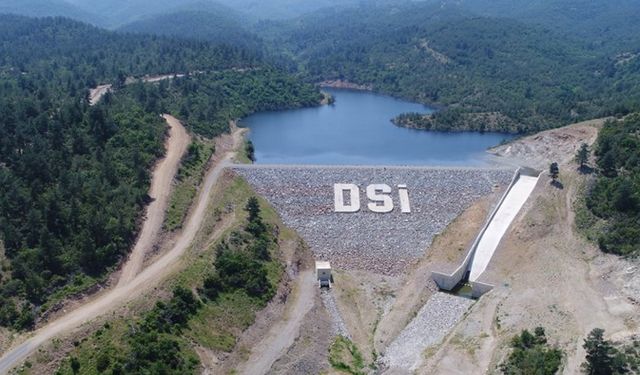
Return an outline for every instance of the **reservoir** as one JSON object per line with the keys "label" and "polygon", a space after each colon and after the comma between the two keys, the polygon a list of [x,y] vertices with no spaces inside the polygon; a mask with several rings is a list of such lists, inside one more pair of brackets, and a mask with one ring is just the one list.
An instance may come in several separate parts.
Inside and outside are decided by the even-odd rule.
{"label": "reservoir", "polygon": [[474,166],[486,166],[490,161],[485,150],[513,137],[507,134],[491,133],[447,133],[401,128],[392,124],[391,120],[399,114],[408,112],[431,113],[432,109],[423,105],[369,92],[338,89],[324,89],[335,98],[335,104],[317,107],[255,114],[241,121],[241,125],[250,129],[249,138],[255,145],[256,163],[263,164],[372,165]]}

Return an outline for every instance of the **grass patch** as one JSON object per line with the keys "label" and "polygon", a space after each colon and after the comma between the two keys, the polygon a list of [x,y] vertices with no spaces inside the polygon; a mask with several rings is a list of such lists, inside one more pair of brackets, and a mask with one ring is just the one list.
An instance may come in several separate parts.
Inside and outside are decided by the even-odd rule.
{"label": "grass patch", "polygon": [[259,301],[241,292],[224,294],[215,302],[207,303],[189,323],[190,330],[186,334],[196,342],[206,348],[228,352],[232,351],[236,343],[236,336],[254,322],[255,318],[255,314],[258,310],[260,305]]}
{"label": "grass patch", "polygon": [[60,302],[70,297],[79,295],[105,280],[107,276],[96,278],[83,274],[79,274],[74,277],[72,282],[66,285],[62,288],[53,293],[41,307],[41,311],[46,311]]}
{"label": "grass patch", "polygon": [[250,154],[250,142],[245,136],[242,146],[238,151],[236,155],[236,160],[238,163],[245,164],[252,164],[253,162],[249,154]]}
{"label": "grass patch", "polygon": [[[230,293],[221,293],[219,297],[213,301],[209,301],[190,322],[190,330],[186,333],[193,341],[206,348],[228,352],[234,349],[237,336],[254,322],[256,312],[263,308],[265,302],[258,298],[249,296],[243,291],[238,290]],[[247,213],[244,208],[249,198],[255,194],[245,180],[235,177],[223,194],[223,198],[212,210],[221,212],[227,207],[235,207],[235,222],[222,236],[197,257],[189,267],[181,273],[179,284],[186,286],[202,285],[205,278],[215,272],[214,262],[216,251],[220,244],[232,237],[246,225]],[[279,261],[279,250],[277,246],[273,246],[269,249],[272,259],[264,262],[268,282],[274,290],[280,281],[284,270]],[[275,210],[263,199],[258,199],[261,211],[260,215],[262,219],[270,228],[283,227]],[[295,238],[295,233],[287,228],[279,231],[279,242],[287,238]]]}
{"label": "grass patch", "polygon": [[173,190],[170,198],[165,220],[164,228],[169,231],[180,229],[196,194],[206,169],[206,165],[214,151],[214,146],[212,141],[205,141],[196,139],[189,147],[187,152],[183,158],[176,178],[177,182]]}
{"label": "grass patch", "polygon": [[[131,319],[122,319],[108,322],[92,334],[79,342],[75,342],[76,349],[63,362],[55,374],[66,375],[84,374],[88,375],[101,374],[126,374],[128,370],[122,368],[118,360],[131,351],[131,347],[128,339],[135,327],[135,321]],[[170,334],[162,334],[178,341],[182,358],[194,367],[199,361],[196,353],[191,349],[190,344],[186,339]],[[73,362],[77,363],[78,372],[73,371]]]}
{"label": "grass patch", "polygon": [[364,369],[365,367],[363,356],[353,342],[344,336],[338,336],[329,348],[329,361],[333,368],[342,372],[355,375],[364,375],[365,373]]}

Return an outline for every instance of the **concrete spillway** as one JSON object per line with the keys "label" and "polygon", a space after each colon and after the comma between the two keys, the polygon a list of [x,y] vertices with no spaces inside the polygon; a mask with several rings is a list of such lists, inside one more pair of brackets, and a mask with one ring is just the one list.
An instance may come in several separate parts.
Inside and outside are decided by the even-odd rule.
{"label": "concrete spillway", "polygon": [[432,278],[442,290],[452,291],[463,281],[468,281],[471,285],[473,297],[478,297],[492,289],[492,285],[477,281],[486,269],[503,236],[534,189],[539,179],[539,172],[528,168],[519,168],[507,190],[494,210],[489,217],[484,227],[479,233],[465,258],[453,273],[432,272]]}
{"label": "concrete spillway", "polygon": [[522,175],[515,183],[510,190],[481,237],[469,267],[469,281],[476,281],[485,270],[489,263],[501,239],[537,184],[538,177],[528,176]]}

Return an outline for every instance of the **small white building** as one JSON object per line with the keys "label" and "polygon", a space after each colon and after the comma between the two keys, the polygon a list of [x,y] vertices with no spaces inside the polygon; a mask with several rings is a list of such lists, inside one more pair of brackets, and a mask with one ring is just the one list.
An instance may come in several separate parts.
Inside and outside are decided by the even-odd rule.
{"label": "small white building", "polygon": [[332,279],[331,268],[330,262],[326,261],[316,261],[315,264],[316,275],[318,283],[320,288],[325,287],[331,288]]}

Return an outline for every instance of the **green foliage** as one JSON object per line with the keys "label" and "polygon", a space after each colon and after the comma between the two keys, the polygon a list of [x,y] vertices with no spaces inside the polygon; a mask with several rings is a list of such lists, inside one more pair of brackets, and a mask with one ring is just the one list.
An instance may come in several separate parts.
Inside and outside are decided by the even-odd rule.
{"label": "green foliage", "polygon": [[214,151],[214,145],[210,142],[195,139],[190,145],[186,154],[183,159],[177,175],[177,183],[172,193],[167,211],[164,225],[165,229],[172,231],[181,228],[182,225],[195,196],[198,188],[206,171],[206,166],[210,158]]}
{"label": "green foliage", "polygon": [[354,375],[362,375],[366,374],[364,361],[361,353],[352,341],[347,338],[342,336],[338,336],[329,348],[329,361],[333,368]]}
{"label": "green foliage", "polygon": [[[311,81],[344,80],[369,87],[373,90],[436,105],[440,109],[432,115],[404,114],[393,120],[398,125],[416,128],[449,131],[501,131],[513,133],[533,132],[603,115],[628,113],[638,107],[640,96],[640,61],[635,52],[640,42],[634,17],[638,9],[637,1],[623,0],[624,4],[595,3],[582,0],[522,2],[516,7],[512,1],[481,1],[458,2],[424,1],[388,5],[381,2],[349,8],[326,9],[288,22],[260,24],[266,37],[276,49],[286,48]],[[589,18],[574,17],[577,14],[589,14]],[[634,42],[621,43],[623,37]],[[591,25],[596,18],[599,25]]]}
{"label": "green foliage", "polygon": [[225,250],[219,254],[216,263],[216,268],[225,291],[230,291],[238,289],[243,289],[248,295],[261,298],[270,299],[273,293],[268,282],[266,270],[259,261],[252,259],[251,255],[243,251]]}
{"label": "green foliage", "polygon": [[[135,237],[137,217],[148,200],[147,191],[149,180],[148,169],[154,159],[161,155],[162,136],[165,126],[155,115],[147,114],[134,102],[114,99],[109,106],[103,105],[89,109],[78,104],[64,103],[61,111],[48,116],[47,111],[37,115],[40,126],[35,123],[28,112],[13,111],[12,121],[0,123],[4,168],[0,169],[0,225],[12,268],[12,285],[0,285],[3,297],[23,299],[34,305],[42,304],[49,295],[66,287],[69,283],[84,280],[83,275],[99,276],[126,253]],[[12,105],[8,96],[6,101],[0,101],[0,110],[10,110]],[[29,327],[23,318],[13,324],[18,328]],[[31,140],[24,144],[25,137]]]}
{"label": "green foliage", "polygon": [[552,347],[548,344],[544,329],[541,327],[537,327],[532,335],[528,330],[524,330],[521,334],[514,337],[511,342],[512,351],[506,361],[500,365],[500,369],[504,374],[521,375],[551,375],[556,374],[560,367],[562,359],[563,353],[560,349]]}
{"label": "green foliage", "polygon": [[70,366],[72,370],[73,373],[76,374],[78,373],[81,367],[81,365],[77,358],[76,357],[72,357],[70,360]]}
{"label": "green foliage", "polygon": [[618,347],[618,351],[620,352],[623,359],[626,364],[626,366],[631,373],[640,373],[640,339],[637,335],[631,341],[625,344]]}
{"label": "green foliage", "polygon": [[590,332],[588,336],[584,341],[583,347],[586,351],[586,361],[582,365],[583,372],[590,375],[614,375],[623,374],[628,372],[627,358],[615,348],[612,343],[604,339],[604,330],[596,328]]}
{"label": "green foliage", "polygon": [[345,79],[360,84],[371,85],[374,90],[444,106],[437,114],[421,119],[414,115],[395,119],[399,125],[440,130],[474,130],[524,132],[545,129],[592,116],[600,111],[592,92],[602,83],[592,77],[594,66],[605,65],[604,57],[595,57],[586,44],[537,27],[502,18],[479,17],[454,8],[420,2],[392,6],[371,6],[349,9],[327,10],[302,18],[297,22],[273,27],[268,34],[275,43],[286,46],[303,66],[311,80]]}
{"label": "green foliage", "polygon": [[590,151],[588,146],[586,143],[582,143],[580,147],[575,156],[575,160],[579,165],[581,169],[584,169],[588,164],[590,155]]}
{"label": "green foliage", "polygon": [[630,45],[637,45],[640,34],[640,27],[635,20],[638,9],[638,3],[633,0],[618,0],[614,2],[595,2],[588,0],[551,0],[539,1],[517,0],[475,0],[455,4],[463,9],[477,14],[495,17],[512,18],[528,24],[541,25],[556,32],[591,41],[593,48],[603,48],[615,50],[619,48],[625,49]]}
{"label": "green foliage", "polygon": [[273,297],[275,290],[268,278],[268,273],[265,262],[271,261],[270,251],[276,240],[273,234],[269,233],[268,227],[261,218],[261,209],[258,199],[250,196],[245,207],[248,215],[244,233],[238,232],[232,232],[227,241],[220,244],[217,249],[215,264],[216,271],[205,279],[203,290],[208,297],[215,300],[222,292],[231,293],[241,289],[248,295],[265,303]]}
{"label": "green foliage", "polygon": [[259,221],[261,222],[260,213],[261,211],[258,199],[255,197],[250,197],[247,202],[245,209],[246,210],[248,214],[248,218],[246,219],[250,222],[248,223]]}
{"label": "green foliage", "polygon": [[141,100],[145,98],[160,98],[155,105],[160,108],[165,108],[182,120],[196,133],[208,137],[213,137],[228,131],[230,121],[241,118],[256,112],[295,108],[319,105],[323,95],[312,85],[303,83],[299,80],[275,69],[264,67],[253,69],[238,69],[198,74],[173,80],[164,86],[140,85],[133,85],[130,89],[133,95]]}
{"label": "green foliage", "polygon": [[629,255],[640,254],[640,140],[638,136],[640,129],[640,115],[631,115],[624,120],[613,121],[606,123],[600,133],[596,143],[595,152],[597,157],[598,175],[596,183],[588,193],[586,201],[587,207],[597,216],[606,221],[606,228],[597,241],[603,251],[623,255]]}
{"label": "green foliage", "polygon": [[[79,343],[70,355],[80,360],[82,373],[95,373],[99,367],[104,374],[150,374],[163,373],[167,374],[196,373],[198,369],[198,358],[191,348],[194,343],[210,349],[229,352],[236,346],[236,337],[254,322],[255,314],[264,304],[263,297],[251,297],[243,287],[238,289],[226,289],[221,280],[215,278],[216,272],[210,259],[224,246],[212,246],[199,256],[192,258],[188,267],[173,280],[175,286],[171,299],[157,303],[152,309],[133,319],[116,318]],[[232,244],[234,250],[250,255],[248,251],[254,238],[243,229],[248,223],[242,213],[253,193],[247,183],[237,177],[227,188],[217,206],[224,207],[231,205],[236,208],[234,226],[238,228],[218,243]],[[271,228],[278,223],[271,207],[261,207],[257,215]],[[268,262],[260,262],[269,274],[267,278],[273,290],[277,284],[280,276],[274,277],[273,269],[278,266],[278,261],[272,260]],[[66,375],[72,373],[67,361],[58,371]],[[275,237],[271,237],[270,251],[276,251]],[[197,290],[199,295],[195,295],[191,290]],[[271,230],[266,233],[275,233]]]}
{"label": "green foliage", "polygon": [[96,371],[104,372],[111,367],[112,373],[141,374],[190,374],[195,372],[198,363],[196,359],[184,355],[183,350],[184,343],[178,336],[182,329],[186,327],[189,320],[202,305],[189,290],[179,287],[174,290],[172,298],[167,302],[159,302],[139,323],[132,326],[127,341],[127,351],[111,353],[103,352],[96,358]]}
{"label": "green foliage", "polygon": [[251,162],[255,162],[256,161],[255,156],[255,149],[253,144],[250,140],[246,142],[245,148],[245,152],[247,156],[247,157]]}
{"label": "green foliage", "polygon": [[259,38],[244,27],[243,20],[230,9],[222,6],[216,6],[212,3],[203,9],[182,9],[168,13],[151,16],[131,23],[119,28],[118,31],[145,34],[163,35],[200,40],[237,46],[252,50],[258,50],[262,47]]}

